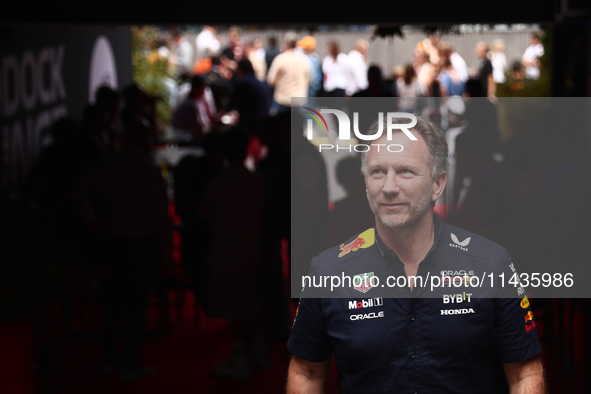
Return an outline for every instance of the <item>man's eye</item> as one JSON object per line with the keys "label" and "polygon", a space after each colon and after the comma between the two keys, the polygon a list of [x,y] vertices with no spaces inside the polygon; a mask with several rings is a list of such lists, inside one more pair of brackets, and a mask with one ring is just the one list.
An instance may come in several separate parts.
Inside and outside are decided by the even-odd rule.
{"label": "man's eye", "polygon": [[374,169],[373,171],[372,169],[372,174],[378,174],[384,172],[380,169]]}
{"label": "man's eye", "polygon": [[402,173],[411,174],[412,172],[412,171],[408,169],[404,169],[401,171]]}

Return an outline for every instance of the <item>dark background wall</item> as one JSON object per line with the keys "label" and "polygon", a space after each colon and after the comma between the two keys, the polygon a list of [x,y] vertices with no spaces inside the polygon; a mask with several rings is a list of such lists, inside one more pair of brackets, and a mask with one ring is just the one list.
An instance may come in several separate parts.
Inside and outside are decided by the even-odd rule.
{"label": "dark background wall", "polygon": [[117,89],[131,82],[130,36],[128,27],[5,27],[0,29],[0,189],[10,189],[21,183],[40,152],[49,142],[48,125],[66,114],[80,119],[84,107],[89,101],[91,62],[93,49],[99,37],[105,37],[112,51],[112,61],[102,53],[97,56],[98,73],[94,78]]}

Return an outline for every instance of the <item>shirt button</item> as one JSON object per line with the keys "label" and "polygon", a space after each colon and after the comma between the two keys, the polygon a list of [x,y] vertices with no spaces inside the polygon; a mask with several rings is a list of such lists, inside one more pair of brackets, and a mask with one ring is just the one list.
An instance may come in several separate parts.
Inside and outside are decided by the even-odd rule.
{"label": "shirt button", "polygon": [[413,315],[411,315],[410,319],[411,321],[415,321],[416,317]]}
{"label": "shirt button", "polygon": [[413,359],[415,359],[416,358],[416,354],[415,353],[411,353],[410,357]]}
{"label": "shirt button", "polygon": [[416,394],[419,392],[416,390],[411,390],[411,394]]}

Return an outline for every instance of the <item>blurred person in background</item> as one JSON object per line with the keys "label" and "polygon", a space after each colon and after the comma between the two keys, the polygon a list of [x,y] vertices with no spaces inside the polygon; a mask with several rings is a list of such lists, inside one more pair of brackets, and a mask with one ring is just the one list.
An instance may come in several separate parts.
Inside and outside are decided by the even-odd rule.
{"label": "blurred person in background", "polygon": [[[308,92],[308,97],[310,98],[317,97],[322,87],[322,82],[323,78],[319,55],[315,52],[316,44],[316,40],[311,36],[305,36],[302,40],[298,41],[297,46],[302,49],[310,61],[311,65],[312,73],[312,83],[309,87]],[[310,104],[312,106],[314,105]]]}
{"label": "blurred person in background", "polygon": [[426,38],[422,42],[422,46],[423,50],[427,53],[428,57],[428,61],[433,64],[439,64],[440,62],[439,55],[440,57],[439,44],[440,42],[438,36],[433,34]]}
{"label": "blurred person in background", "polygon": [[44,228],[51,237],[76,251],[81,256],[89,256],[90,239],[85,224],[76,212],[71,202],[71,191],[101,158],[102,153],[98,146],[92,139],[88,131],[83,129],[81,122],[69,117],[62,117],[51,125],[52,143],[42,151],[39,158],[32,168],[27,177],[24,188],[37,204]]}
{"label": "blurred person in background", "polygon": [[250,39],[244,39],[245,46],[244,51],[245,58],[249,60],[252,65],[256,78],[264,82],[267,74],[267,68],[266,63],[263,56],[261,57],[254,45],[256,40]]}
{"label": "blurred person in background", "polygon": [[436,70],[434,65],[429,62],[429,57],[427,53],[423,50],[419,49],[415,49],[413,56],[414,60],[413,67],[415,68],[415,72],[417,76],[417,80],[422,97],[423,96],[430,96],[429,91],[434,79],[436,75]]}
{"label": "blurred person in background", "polygon": [[470,231],[476,231],[486,237],[495,240],[499,240],[503,233],[503,223],[510,222],[510,208],[508,204],[508,197],[499,177],[492,166],[489,152],[477,130],[469,128],[456,137],[455,141],[456,171],[457,196],[454,196],[455,211],[449,223]]}
{"label": "blurred person in background", "polygon": [[244,52],[244,45],[242,41],[242,30],[237,26],[231,26],[227,33],[228,42],[228,46],[222,50],[220,57],[222,62],[234,61],[238,61],[242,59]]}
{"label": "blurred person in background", "polygon": [[460,96],[464,93],[464,89],[465,85],[457,72],[453,67],[449,58],[442,56],[440,58],[441,65],[439,66],[440,72],[438,77],[439,83],[439,90],[442,97]]}
{"label": "blurred person in background", "polygon": [[193,48],[186,38],[181,33],[178,29],[173,29],[171,49],[174,56],[172,58],[174,70],[174,75],[177,77],[191,70],[193,63]]}
{"label": "blurred person in background", "polygon": [[[207,57],[196,60],[193,65],[192,72],[193,75],[203,75],[211,71],[211,70],[213,66],[210,57]],[[230,64],[231,62],[227,63]]]}
{"label": "blurred person in background", "polygon": [[[285,32],[282,41],[281,48],[281,52],[284,52],[288,47],[289,42],[291,41],[295,41],[297,45],[298,38],[299,36],[297,32],[293,30],[290,30]],[[299,48],[296,46],[294,49],[295,52],[302,54],[304,52]]]}
{"label": "blurred person in background", "polygon": [[496,84],[493,78],[493,67],[491,62],[488,58],[488,54],[489,50],[488,46],[483,40],[477,43],[475,48],[475,52],[478,57],[477,69],[478,71],[477,79],[482,83],[483,89],[488,97],[494,97],[496,92]]}
{"label": "blurred person in background", "polygon": [[260,38],[256,38],[253,42],[253,48],[257,55],[264,60],[265,60],[266,56],[266,51],[264,47],[263,46],[262,40]]}
{"label": "blurred person in background", "polygon": [[491,62],[493,69],[493,78],[494,82],[498,84],[506,82],[505,70],[507,69],[507,62],[506,57],[504,52],[505,48],[505,44],[503,40],[498,39],[493,42],[491,57]]}
{"label": "blurred person in background", "polygon": [[[153,53],[161,60],[166,61],[167,65],[168,73],[172,78],[166,75],[160,77],[160,82],[166,87],[163,96],[172,108],[177,104],[175,100],[178,94],[178,87],[181,82],[183,75],[190,70],[190,63],[192,59],[192,49],[189,44],[189,49],[183,44],[188,44],[180,34],[177,28],[173,28],[171,32],[172,34],[169,40],[163,38],[156,40],[157,52]],[[184,66],[183,62],[188,62]],[[178,46],[176,40],[179,40]]]}
{"label": "blurred person in background", "polygon": [[518,92],[524,89],[525,85],[524,81],[525,75],[521,61],[517,60],[512,63],[511,68],[511,72],[508,79],[507,78],[507,83],[511,90],[515,92]]}
{"label": "blurred person in background", "polygon": [[327,97],[343,97],[348,86],[347,67],[347,55],[340,53],[338,44],[334,41],[327,42],[327,55],[324,59],[322,65],[322,70],[324,74],[324,91]]}
{"label": "blurred person in background", "polygon": [[103,153],[110,154],[120,149],[120,137],[122,132],[121,113],[121,102],[119,94],[109,86],[104,85],[98,88],[95,93],[95,103],[87,105],[84,110],[83,119],[84,128],[88,131],[92,138],[99,147]]}
{"label": "blurred person in background", "polygon": [[290,150],[291,134],[291,113],[286,113],[273,117],[268,117],[262,121],[259,135],[261,144],[268,147],[268,153],[260,162],[255,171],[263,177],[265,189],[265,201],[263,217],[262,236],[261,284],[265,282],[265,286],[260,286],[259,291],[262,301],[262,323],[268,342],[286,342],[291,326],[288,298],[284,276],[282,255],[284,250],[284,241],[290,242],[291,236],[291,179],[287,175],[291,170]]}
{"label": "blurred person in background", "polygon": [[348,238],[353,233],[360,233],[366,229],[372,227],[375,223],[375,217],[367,202],[366,189],[363,174],[359,171],[360,165],[360,156],[342,158],[337,164],[336,169],[336,179],[346,192],[346,197],[341,200],[335,202],[333,211],[329,213],[328,230],[325,248],[329,248],[340,244],[343,240]]}
{"label": "blurred person in background", "polygon": [[196,76],[191,79],[190,84],[191,88],[186,98],[183,99],[175,109],[172,118],[172,125],[174,129],[182,130],[187,132],[194,136],[198,136],[203,135],[203,127],[200,120],[201,116],[199,112],[198,102],[204,95],[206,84],[203,78],[199,76]]}
{"label": "blurred person in background", "polygon": [[[391,86],[391,92],[394,97],[398,97],[398,92],[396,82],[398,79],[404,76],[404,67],[400,65],[398,65],[391,68],[391,78],[393,82]],[[413,68],[414,70],[414,65]]]}
{"label": "blurred person in background", "polygon": [[243,59],[238,62],[237,76],[235,82],[234,88],[230,97],[230,101],[226,109],[228,111],[237,111],[239,116],[238,123],[250,132],[255,131],[260,122],[269,115],[270,104],[266,86],[255,77],[255,72],[251,63],[248,59]]}
{"label": "blurred person in background", "polygon": [[290,110],[291,105],[291,97],[307,97],[308,93],[308,89],[312,81],[312,66],[307,56],[295,51],[296,43],[294,37],[288,36],[285,45],[285,51],[276,57],[270,67],[267,77],[267,83],[274,88],[273,97],[273,103],[271,109],[271,115]]}
{"label": "blurred person in background", "polygon": [[196,45],[197,59],[202,59],[208,57],[217,56],[219,52],[220,48],[220,42],[216,34],[217,30],[217,27],[206,25],[201,32],[197,35],[196,40]]}
{"label": "blurred person in background", "polygon": [[268,40],[268,46],[265,51],[265,59],[267,66],[267,70],[269,69],[275,57],[281,53],[280,49],[277,46],[277,41],[276,37],[269,37]]}
{"label": "blurred person in background", "polygon": [[540,63],[539,58],[544,55],[544,48],[542,44],[540,36],[535,33],[531,35],[531,45],[527,47],[522,58],[522,64],[525,69],[525,77],[529,79],[538,79],[540,74],[540,69],[539,71]]}
{"label": "blurred person in background", "polygon": [[526,77],[525,76],[524,70],[521,62],[517,60],[513,62],[511,76],[515,79],[522,80]]}
{"label": "blurred person in background", "polygon": [[466,62],[459,54],[459,53],[453,50],[453,47],[450,47],[451,53],[449,56],[452,65],[459,75],[461,80],[465,83],[469,79],[469,74],[468,67]]}
{"label": "blurred person in background", "polygon": [[[283,136],[291,134],[291,222],[289,242],[290,242],[291,274],[290,289],[302,289],[302,276],[307,275],[312,258],[317,255],[325,243],[328,225],[328,185],[326,165],[322,156],[314,145],[301,133],[290,133],[293,121],[295,130],[303,130],[303,116],[294,116],[287,113],[278,116],[279,134]],[[291,300],[297,303],[297,298]]]}
{"label": "blurred person in background", "polygon": [[[265,59],[267,66],[267,74],[275,57],[281,53],[281,51],[278,46],[276,37],[272,36],[268,38],[268,45],[265,51]],[[273,87],[268,84],[267,83],[267,87],[270,97],[273,97],[274,91]]]}
{"label": "blurred person in background", "polygon": [[408,63],[404,68],[403,75],[397,78],[395,82],[397,87],[397,91],[399,99],[398,102],[398,106],[402,111],[412,113],[416,110],[418,102],[418,98],[421,94],[417,77],[416,77],[414,68],[412,63]]}
{"label": "blurred person in background", "polygon": [[[463,117],[465,126],[462,133],[462,139],[458,136],[456,140],[456,158],[460,158],[458,151],[458,141],[462,141],[467,135],[471,136],[464,148],[472,150],[470,152],[464,151],[465,155],[461,157],[466,158],[468,153],[478,158],[478,162],[492,170],[493,157],[498,157],[502,147],[498,125],[496,107],[491,101],[485,98],[487,93],[479,79],[469,79],[464,93],[465,111]],[[450,217],[453,217],[462,197],[462,190],[466,191],[470,181],[465,179],[472,170],[471,165],[465,165],[473,161],[467,160],[457,165],[453,183],[452,202],[449,212]],[[473,219],[478,222],[478,216]]]}
{"label": "blurred person in background", "polygon": [[211,276],[209,283],[208,309],[211,316],[229,319],[232,345],[232,352],[227,361],[211,370],[212,375],[216,377],[237,380],[247,379],[254,369],[267,369],[270,363],[261,325],[261,307],[258,294],[261,256],[261,232],[264,198],[264,185],[259,175],[250,172],[244,165],[249,137],[247,132],[239,128],[234,128],[223,135],[222,145],[228,166],[222,170],[220,176],[211,182],[206,191],[201,207],[202,218],[211,225],[213,240],[208,259]]}
{"label": "blurred person in background", "polygon": [[212,70],[202,76],[211,90],[216,108],[220,109],[225,107],[228,103],[228,97],[230,89],[230,83],[227,78],[227,76],[223,74],[222,65],[219,57],[211,57],[212,66]]}
{"label": "blurred person in background", "polygon": [[471,79],[466,83],[465,98],[465,112],[463,117],[467,124],[464,131],[471,131],[479,136],[482,145],[488,161],[492,160],[492,158],[500,153],[502,148],[501,137],[498,126],[497,113],[497,107],[489,100],[482,99],[481,97],[486,97],[486,92],[478,79]]}
{"label": "blurred person in background", "polygon": [[[127,382],[151,375],[154,370],[141,364],[139,357],[145,330],[150,291],[154,275],[159,265],[164,263],[168,268],[172,263],[172,238],[171,225],[168,215],[168,199],[166,186],[159,170],[153,166],[150,154],[153,141],[147,127],[139,121],[132,121],[126,128],[123,136],[124,150],[102,160],[73,190],[72,197],[78,212],[86,223],[90,232],[102,241],[103,262],[106,273],[106,278],[103,288],[105,304],[101,336],[101,369],[107,371],[119,365],[119,380]],[[124,325],[123,349],[119,359],[117,352],[117,336],[119,324],[123,319],[128,315]],[[86,198],[92,191],[101,205],[100,213],[93,211]]]}
{"label": "blurred person in background", "polygon": [[466,63],[464,59],[455,51],[450,43],[446,42],[439,42],[438,46],[439,48],[439,61],[441,62],[443,58],[447,58],[450,60],[451,64],[454,69],[458,74],[460,78],[464,83],[468,80],[469,76],[468,68]]}
{"label": "blurred person in background", "polygon": [[[211,226],[202,219],[199,210],[208,186],[212,180],[218,176],[223,167],[224,157],[221,151],[221,133],[213,132],[205,136],[203,142],[204,155],[199,157],[189,154],[185,155],[173,170],[175,210],[182,220],[181,240],[181,248],[182,262],[198,305],[206,311],[208,307],[207,297],[208,290],[204,283],[209,283],[209,270],[207,260],[212,243],[212,235]],[[197,312],[196,317],[201,316]]]}
{"label": "blurred person in background", "polygon": [[366,89],[368,85],[367,74],[368,64],[367,66],[369,47],[369,42],[364,39],[357,39],[354,44],[354,49],[350,51],[347,57],[347,77],[348,81],[346,91],[347,96],[351,96],[359,91]]}
{"label": "blurred person in background", "polygon": [[150,132],[152,137],[156,136],[158,128],[156,122],[156,103],[159,97],[149,95],[135,83],[133,83],[124,88],[123,93],[125,104],[121,114],[122,123],[125,129],[134,121],[138,121],[144,124]]}
{"label": "blurred person in background", "polygon": [[374,64],[369,67],[367,71],[366,79],[368,80],[368,85],[366,89],[354,93],[352,97],[393,97],[392,93],[388,90],[384,88],[383,83],[382,73],[380,67]]}
{"label": "blurred person in background", "polygon": [[217,109],[215,103],[214,97],[211,89],[203,78],[205,86],[204,92],[201,98],[197,99],[197,104],[199,111],[199,119],[201,123],[202,127],[204,133],[208,133],[215,127],[217,120]]}
{"label": "blurred person in background", "polygon": [[186,99],[191,89],[191,82],[192,76],[190,73],[186,73],[181,76],[181,77],[177,91],[176,100],[175,99],[176,104],[174,108],[175,108],[185,99]]}
{"label": "blurred person in background", "polygon": [[[198,83],[204,83],[203,94],[195,100],[198,112],[198,120],[201,126],[203,133],[204,134],[208,133],[215,125],[217,113],[217,108],[212,90],[208,84],[205,76],[200,76],[200,75],[188,80],[188,81],[179,88],[180,93],[178,99],[180,103],[177,107],[181,106],[184,101],[191,96],[193,88],[193,82],[198,81]],[[174,112],[173,114],[173,122],[174,120]]]}
{"label": "blurred person in background", "polygon": [[[371,125],[377,120],[377,114],[381,112],[385,113],[393,110],[393,105],[395,105],[392,100],[348,100],[347,107],[351,115],[356,112],[361,115],[358,119],[357,125],[359,130],[368,130]],[[378,97],[393,97],[391,91],[384,86],[381,70],[379,66],[374,64],[369,67],[367,72],[368,84],[368,88],[357,92],[351,97],[355,98]],[[368,109],[371,109],[373,115],[368,116]],[[334,134],[330,137],[337,138]]]}

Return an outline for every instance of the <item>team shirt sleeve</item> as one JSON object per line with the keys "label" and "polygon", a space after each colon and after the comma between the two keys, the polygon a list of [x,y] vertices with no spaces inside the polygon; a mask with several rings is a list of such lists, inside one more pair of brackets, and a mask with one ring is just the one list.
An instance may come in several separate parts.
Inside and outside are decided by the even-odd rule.
{"label": "team shirt sleeve", "polygon": [[542,349],[540,345],[532,309],[524,289],[520,285],[516,287],[512,284],[508,284],[509,279],[518,273],[508,253],[503,248],[500,258],[499,274],[504,273],[504,287],[498,282],[496,288],[497,297],[495,299],[494,324],[496,344],[502,363],[512,363],[524,361],[540,353]]}
{"label": "team shirt sleeve", "polygon": [[[326,322],[323,311],[323,298],[309,298],[305,296],[311,293],[309,289],[304,288],[302,292],[302,296],[300,300],[294,321],[290,338],[287,345],[290,352],[297,357],[306,361],[313,362],[321,362],[327,360],[333,352],[333,348],[328,336]],[[312,266],[309,275],[314,275],[315,259],[313,259]]]}

